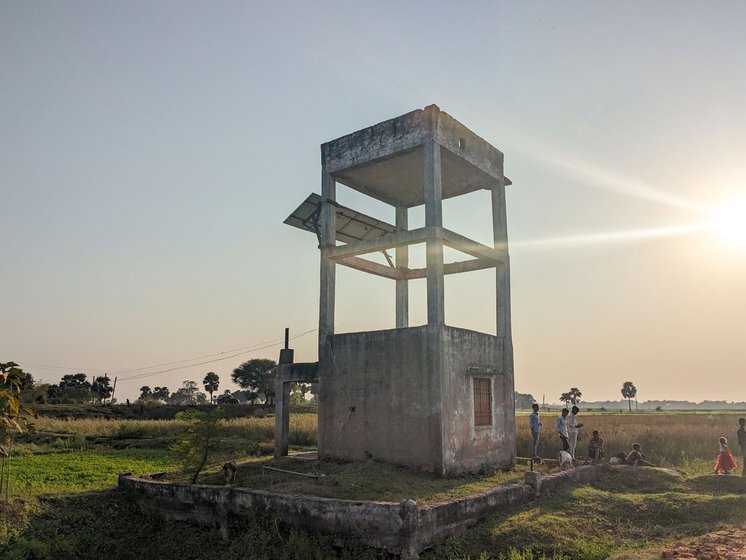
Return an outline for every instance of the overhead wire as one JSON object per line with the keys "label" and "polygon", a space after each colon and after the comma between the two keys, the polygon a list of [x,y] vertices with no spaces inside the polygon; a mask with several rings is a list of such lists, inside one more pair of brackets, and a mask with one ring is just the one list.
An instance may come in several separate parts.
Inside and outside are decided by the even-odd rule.
{"label": "overhead wire", "polygon": [[23,366],[32,366],[36,368],[47,369],[70,371],[75,371],[80,372],[84,371],[105,373],[107,370],[99,369],[85,368],[66,366],[39,364],[31,362],[24,362]]}
{"label": "overhead wire", "polygon": [[[144,378],[149,376],[198,366],[230,359],[245,354],[262,350],[276,346],[284,342],[284,338],[279,340],[267,341],[252,345],[186,359],[159,363],[131,369],[114,371],[54,365],[40,364],[29,362],[23,364],[35,367],[69,371],[109,372],[110,375],[119,375],[123,373],[142,372],[131,376],[119,377],[120,381]],[[176,367],[155,371],[142,371],[167,365],[184,364]],[[318,330],[314,328],[289,338],[289,340],[294,340]],[[191,364],[185,363],[215,356],[222,356],[215,359]],[[231,354],[226,356],[223,354]]]}
{"label": "overhead wire", "polygon": [[[240,356],[261,350],[265,350],[281,344],[285,341],[284,337],[283,339],[270,342],[262,346],[253,347],[227,356],[193,364],[186,364],[174,367],[156,371],[149,371],[119,378],[121,382],[136,379],[143,379],[150,376],[195,367],[231,359]],[[289,338],[288,340],[294,340],[301,337],[318,330],[319,329],[311,329],[302,333]]]}

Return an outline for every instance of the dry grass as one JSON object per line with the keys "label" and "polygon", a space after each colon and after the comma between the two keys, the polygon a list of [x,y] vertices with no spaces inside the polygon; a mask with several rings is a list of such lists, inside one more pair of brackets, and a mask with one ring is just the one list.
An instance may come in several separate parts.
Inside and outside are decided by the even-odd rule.
{"label": "dry grass", "polygon": [[[592,429],[598,429],[605,439],[607,454],[630,450],[632,442],[639,442],[649,459],[656,464],[681,468],[694,472],[704,472],[711,468],[717,448],[717,440],[722,435],[728,437],[735,455],[737,450],[735,435],[738,417],[745,413],[735,412],[692,413],[688,412],[608,413],[580,413],[579,420],[584,423],[578,447],[578,456],[584,456]],[[128,420],[39,418],[36,428],[41,432],[121,439],[172,438],[185,428],[179,420]],[[254,442],[271,442],[274,437],[274,417],[251,417],[225,420],[221,437]],[[316,445],[317,419],[316,414],[292,414],[291,419],[290,444],[299,447]],[[544,432],[540,448],[542,457],[555,457],[560,448],[560,441],[553,429],[557,412],[543,412],[542,419]],[[519,456],[528,456],[530,452],[530,436],[527,414],[519,414],[517,418],[517,451]]]}
{"label": "dry grass", "polygon": [[[37,432],[64,435],[80,435],[88,437],[128,439],[173,438],[184,430],[186,424],[178,420],[110,420],[99,418],[73,419],[39,418],[36,422]],[[258,417],[225,419],[221,432],[221,438],[240,438],[248,441],[265,442],[274,440],[274,417]],[[298,446],[312,446],[316,444],[317,419],[315,414],[297,414],[290,417],[290,444]]]}
{"label": "dry grass", "polygon": [[[576,456],[581,457],[585,454],[592,429],[598,429],[605,441],[607,455],[630,450],[633,442],[640,443],[649,460],[658,465],[678,467],[697,472],[711,469],[717,449],[718,438],[723,435],[728,438],[734,455],[739,455],[736,437],[737,419],[745,414],[737,412],[689,413],[660,412],[615,414],[601,413],[579,413],[578,421],[584,423]],[[540,448],[542,456],[554,457],[561,447],[559,438],[553,428],[558,412],[541,413],[543,436]],[[519,415],[517,419],[518,455],[529,456],[531,443],[528,415]]]}

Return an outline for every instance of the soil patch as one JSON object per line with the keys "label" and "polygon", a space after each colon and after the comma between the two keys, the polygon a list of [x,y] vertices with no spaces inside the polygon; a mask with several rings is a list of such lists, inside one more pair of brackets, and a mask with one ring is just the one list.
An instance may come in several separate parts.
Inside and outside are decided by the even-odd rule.
{"label": "soil patch", "polygon": [[710,533],[695,543],[691,544],[678,544],[671,548],[663,551],[662,560],[694,559],[699,560],[737,560],[746,559],[746,524],[742,527]]}

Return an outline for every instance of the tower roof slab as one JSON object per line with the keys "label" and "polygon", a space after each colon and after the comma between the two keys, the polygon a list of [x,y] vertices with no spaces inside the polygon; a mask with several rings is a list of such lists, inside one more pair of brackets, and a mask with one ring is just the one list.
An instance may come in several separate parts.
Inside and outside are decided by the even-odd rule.
{"label": "tower roof slab", "polygon": [[511,184],[503,175],[503,154],[434,104],[423,109],[414,111],[322,144],[322,165],[338,182],[372,197],[395,206],[413,207],[424,204],[424,145],[434,140],[441,147],[442,197],[445,199],[482,189],[489,189],[500,183]]}

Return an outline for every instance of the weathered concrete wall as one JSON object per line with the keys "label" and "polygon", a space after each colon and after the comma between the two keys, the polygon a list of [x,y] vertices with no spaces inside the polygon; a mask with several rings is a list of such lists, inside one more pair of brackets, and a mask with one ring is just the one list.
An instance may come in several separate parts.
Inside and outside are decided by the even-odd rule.
{"label": "weathered concrete wall", "polygon": [[[513,461],[515,453],[514,396],[512,375],[501,368],[502,360],[499,342],[496,336],[446,326],[434,327],[423,326],[404,329],[335,335],[332,339],[332,358],[320,364],[319,409],[319,456],[349,460],[373,459],[450,476],[484,467],[500,467]],[[474,375],[492,379],[492,426],[474,427],[473,379]]]}
{"label": "weathered concrete wall", "polygon": [[[444,472],[450,476],[464,472],[475,471],[484,466],[500,467],[513,462],[515,457],[515,426],[513,376],[502,367],[503,361],[502,350],[497,337],[478,332],[444,326],[442,333],[442,346],[444,350],[443,385],[443,408]],[[492,426],[475,426],[474,413],[473,377],[490,378],[492,388]]]}
{"label": "weathered concrete wall", "polygon": [[216,524],[226,529],[230,517],[254,512],[278,518],[285,524],[335,536],[356,538],[369,545],[400,555],[404,559],[417,559],[420,552],[448,536],[461,533],[487,516],[527,503],[542,494],[558,490],[564,485],[595,480],[599,466],[587,466],[542,477],[533,472],[532,480],[539,488],[527,484],[503,486],[472,496],[419,507],[413,500],[404,500],[400,503],[339,500],[309,496],[288,495],[228,486],[189,485],[169,484],[157,480],[134,477],[129,473],[119,474],[119,488],[155,504],[160,514],[166,519],[187,520],[204,524]]}
{"label": "weathered concrete wall", "polygon": [[442,472],[442,407],[438,356],[440,338],[438,329],[423,327],[336,335],[331,339],[331,359],[320,363],[319,382],[319,419],[318,448],[320,457],[353,460],[371,459],[434,472]]}
{"label": "weathered concrete wall", "polygon": [[307,496],[288,495],[228,486],[170,484],[161,481],[134,477],[127,473],[119,475],[119,487],[140,497],[153,501],[161,514],[165,519],[191,521],[203,524],[218,524],[225,530],[230,516],[253,513],[270,515],[289,525],[302,527],[307,530],[328,534],[358,538],[368,545],[395,553],[400,553],[402,540],[407,541],[412,530],[411,523],[407,523],[408,504],[339,500]]}

